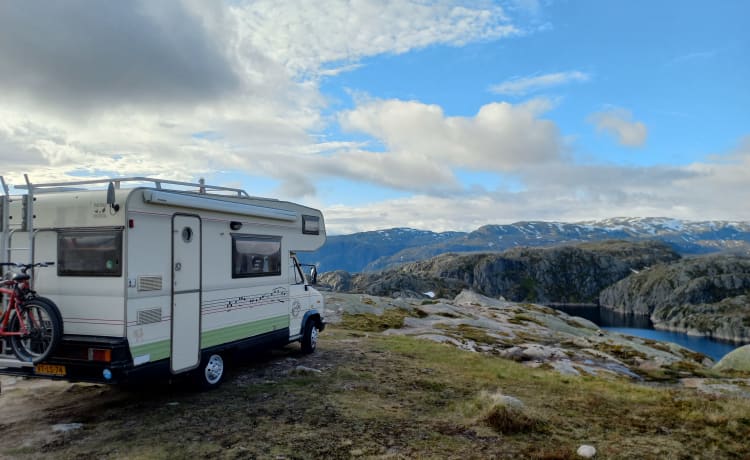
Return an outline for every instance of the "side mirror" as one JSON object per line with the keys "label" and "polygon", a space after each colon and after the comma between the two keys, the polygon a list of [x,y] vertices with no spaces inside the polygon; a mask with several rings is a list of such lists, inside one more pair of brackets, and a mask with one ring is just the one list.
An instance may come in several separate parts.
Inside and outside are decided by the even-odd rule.
{"label": "side mirror", "polygon": [[108,186],[107,193],[107,203],[114,212],[118,212],[120,208],[120,205],[116,203],[115,193],[115,189],[114,185],[111,181]]}
{"label": "side mirror", "polygon": [[317,270],[315,266],[312,266],[310,270],[310,276],[311,284],[315,285],[316,283],[317,285]]}

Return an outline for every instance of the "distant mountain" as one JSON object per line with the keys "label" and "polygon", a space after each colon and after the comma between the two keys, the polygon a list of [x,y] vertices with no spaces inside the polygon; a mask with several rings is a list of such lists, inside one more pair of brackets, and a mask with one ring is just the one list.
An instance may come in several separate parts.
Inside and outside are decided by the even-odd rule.
{"label": "distant mountain", "polygon": [[372,272],[404,263],[424,260],[447,252],[499,252],[516,247],[538,247],[572,243],[611,240],[647,241],[652,240],[663,242],[682,255],[692,255],[726,251],[750,255],[750,222],[712,221],[695,222],[664,218],[614,218],[605,220],[571,223],[549,222],[522,222],[506,225],[486,225],[470,233],[456,232],[435,233],[428,231],[400,228],[329,237],[327,243],[317,252],[301,255],[305,262],[318,264],[320,272],[339,270],[351,272]]}
{"label": "distant mountain", "polygon": [[451,298],[466,288],[493,297],[502,296],[508,300],[548,303],[597,303],[602,290],[633,273],[650,266],[677,261],[681,257],[665,243],[655,242],[604,241],[555,246],[551,248],[513,248],[500,253],[443,254],[427,260],[405,264],[376,273],[350,274],[344,271],[325,272],[320,278],[320,283],[333,290],[396,297],[423,297],[425,292],[431,292],[438,297]]}
{"label": "distant mountain", "polygon": [[317,264],[319,272],[335,270],[344,270],[350,272],[361,272],[370,263],[383,257],[387,257],[409,248],[439,245],[439,244],[459,237],[466,233],[454,232],[448,232],[438,233],[408,228],[393,228],[393,229],[363,232],[349,235],[329,236],[325,245],[319,250],[313,253],[302,253],[298,254],[303,262]]}

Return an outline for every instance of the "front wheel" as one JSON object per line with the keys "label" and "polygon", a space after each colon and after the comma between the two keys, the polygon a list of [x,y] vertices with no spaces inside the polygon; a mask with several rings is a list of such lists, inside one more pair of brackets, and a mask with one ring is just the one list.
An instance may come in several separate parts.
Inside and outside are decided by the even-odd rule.
{"label": "front wheel", "polygon": [[203,359],[200,366],[195,375],[196,382],[199,388],[206,390],[217,388],[223,380],[226,372],[225,361],[221,354],[217,353],[208,353]]}
{"label": "front wheel", "polygon": [[11,347],[19,360],[36,364],[44,360],[56,349],[62,338],[62,320],[58,309],[54,303],[32,299],[19,306],[20,314],[14,314],[10,321],[8,331],[13,332],[23,332],[23,334],[10,336]]}
{"label": "front wheel", "polygon": [[305,327],[301,341],[301,349],[303,353],[309,354],[314,352],[317,346],[318,336],[318,330],[315,323],[314,319],[309,319],[305,325]]}

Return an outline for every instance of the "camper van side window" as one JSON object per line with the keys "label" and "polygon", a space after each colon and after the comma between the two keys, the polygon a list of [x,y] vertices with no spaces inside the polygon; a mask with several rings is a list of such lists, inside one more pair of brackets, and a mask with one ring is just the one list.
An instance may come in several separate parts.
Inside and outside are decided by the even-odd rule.
{"label": "camper van side window", "polygon": [[65,231],[58,233],[57,244],[57,268],[58,276],[106,276],[119,277],[122,273],[121,257],[122,253],[122,232],[118,230],[108,230],[106,231]]}
{"label": "camper van side window", "polygon": [[277,276],[281,275],[281,237],[253,235],[232,234],[232,277],[237,278],[267,276]]}

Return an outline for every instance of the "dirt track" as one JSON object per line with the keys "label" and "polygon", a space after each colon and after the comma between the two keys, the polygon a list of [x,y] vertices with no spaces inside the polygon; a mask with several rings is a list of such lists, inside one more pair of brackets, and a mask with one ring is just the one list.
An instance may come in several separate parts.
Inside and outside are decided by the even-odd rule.
{"label": "dirt track", "polygon": [[[299,365],[317,367],[327,354],[324,350],[310,357],[300,354],[298,347],[290,346],[254,360],[236,362],[221,388],[210,392],[196,392],[188,382],[157,383],[137,388],[120,388],[114,386],[1,376],[2,392],[0,399],[3,415],[0,424],[5,440],[0,448],[0,458],[75,458],[80,456],[95,457],[156,457],[171,456],[170,452],[159,450],[159,438],[184,436],[186,443],[201,442],[201,436],[205,433],[208,446],[212,437],[228,431],[241,431],[250,427],[236,424],[236,417],[227,426],[224,416],[247,404],[245,390],[249,385],[268,383],[287,376]],[[194,453],[198,456],[211,456],[212,447]],[[224,447],[231,448],[234,443],[224,442]]]}

